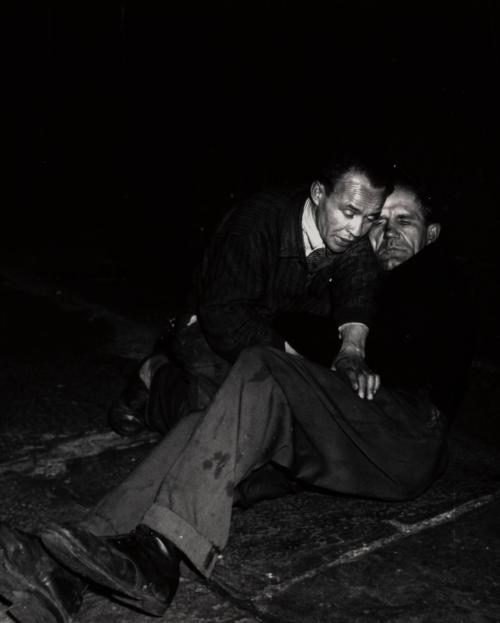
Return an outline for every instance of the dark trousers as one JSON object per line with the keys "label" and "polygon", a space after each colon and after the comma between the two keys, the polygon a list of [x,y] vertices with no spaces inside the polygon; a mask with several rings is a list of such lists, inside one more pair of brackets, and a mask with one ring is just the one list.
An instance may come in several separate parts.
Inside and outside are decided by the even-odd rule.
{"label": "dark trousers", "polygon": [[174,542],[203,574],[209,575],[228,538],[235,487],[254,470],[271,461],[287,469],[304,482],[336,492],[392,500],[404,500],[421,494],[443,470],[446,456],[446,422],[427,399],[425,392],[401,392],[381,388],[373,401],[360,400],[343,377],[327,368],[271,348],[253,347],[243,351],[208,408],[184,417],[122,484],[105,497],[85,522],[87,528],[100,535],[128,532],[139,523],[144,523]]}
{"label": "dark trousers", "polygon": [[[198,322],[188,325],[180,319],[178,328],[164,340],[169,344],[166,353],[171,361],[159,369],[152,380],[146,418],[150,428],[164,434],[171,430],[181,418],[192,412],[206,408],[210,403],[231,369],[231,364],[213,351],[206,339]],[[282,313],[275,318],[273,324],[276,331],[300,353],[308,359],[330,367],[335,354],[340,346],[337,329],[333,326],[331,318],[297,313]]]}
{"label": "dark trousers", "polygon": [[178,421],[190,413],[204,409],[209,405],[218,389],[225,379],[231,368],[230,364],[211,349],[204,336],[198,323],[196,322],[188,326],[183,326],[167,339],[169,345],[166,354],[171,362],[162,366],[153,377],[147,408],[146,420],[150,428],[164,434],[170,431]]}

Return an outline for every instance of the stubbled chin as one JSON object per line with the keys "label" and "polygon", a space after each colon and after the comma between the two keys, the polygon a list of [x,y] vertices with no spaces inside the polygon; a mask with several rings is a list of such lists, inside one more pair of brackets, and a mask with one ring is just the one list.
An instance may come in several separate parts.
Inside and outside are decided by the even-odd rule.
{"label": "stubbled chin", "polygon": [[394,248],[387,248],[379,254],[379,260],[384,270],[391,270],[399,265],[409,258],[409,254],[404,250],[400,248],[392,247]]}
{"label": "stubbled chin", "polygon": [[405,260],[402,258],[388,258],[386,259],[382,259],[381,262],[382,266],[384,270],[389,271],[400,265]]}
{"label": "stubbled chin", "polygon": [[331,240],[329,245],[328,245],[330,250],[334,253],[341,253],[345,251],[352,246],[352,242],[351,244],[341,244],[334,240]]}

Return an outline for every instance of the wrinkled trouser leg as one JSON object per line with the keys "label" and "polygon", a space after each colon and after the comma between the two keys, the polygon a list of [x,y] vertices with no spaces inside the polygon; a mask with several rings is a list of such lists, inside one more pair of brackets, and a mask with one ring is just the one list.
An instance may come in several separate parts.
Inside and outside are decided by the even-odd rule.
{"label": "wrinkled trouser leg", "polygon": [[103,500],[87,523],[91,530],[103,534],[128,531],[138,523],[144,523],[173,541],[202,573],[208,575],[228,538],[234,487],[253,470],[270,460],[291,469],[306,482],[340,492],[389,499],[403,499],[417,495],[429,485],[442,468],[444,445],[444,425],[424,398],[381,390],[374,401],[361,401],[341,377],[328,369],[272,349],[256,347],[243,351],[209,408],[202,413],[189,415],[170,433],[124,483]]}
{"label": "wrinkled trouser leg", "polygon": [[204,409],[209,405],[218,389],[225,379],[231,368],[230,364],[215,353],[210,347],[197,322],[181,328],[171,340],[168,354],[169,362],[158,369],[151,382],[146,415],[146,422],[151,429],[164,434],[168,433],[180,420],[190,413]]}

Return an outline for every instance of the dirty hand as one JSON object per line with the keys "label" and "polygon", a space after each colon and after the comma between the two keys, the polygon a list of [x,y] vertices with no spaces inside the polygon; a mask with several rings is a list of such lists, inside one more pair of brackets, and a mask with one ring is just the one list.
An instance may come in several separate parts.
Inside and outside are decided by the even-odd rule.
{"label": "dirty hand", "polygon": [[356,353],[344,352],[340,351],[333,363],[332,369],[342,373],[348,378],[353,388],[357,393],[360,398],[365,399],[372,400],[380,386],[380,376],[372,371],[366,364],[363,357]]}

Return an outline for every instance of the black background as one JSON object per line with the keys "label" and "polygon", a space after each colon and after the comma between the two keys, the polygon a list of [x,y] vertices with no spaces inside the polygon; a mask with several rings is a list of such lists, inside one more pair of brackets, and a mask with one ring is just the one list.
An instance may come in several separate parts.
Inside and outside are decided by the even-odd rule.
{"label": "black background", "polygon": [[60,249],[86,244],[89,239],[124,256],[129,252],[166,265],[180,248],[199,249],[208,226],[217,220],[235,197],[270,184],[309,181],[317,157],[351,141],[374,141],[385,155],[432,178],[449,207],[448,240],[456,255],[472,259],[476,272],[489,275],[489,290],[496,289],[496,262],[500,221],[497,154],[498,134],[499,16],[493,1],[462,3],[418,2],[218,1],[201,3],[183,2],[17,3],[13,9],[3,9],[5,34],[4,73],[6,174],[2,234],[4,252],[9,246]]}

